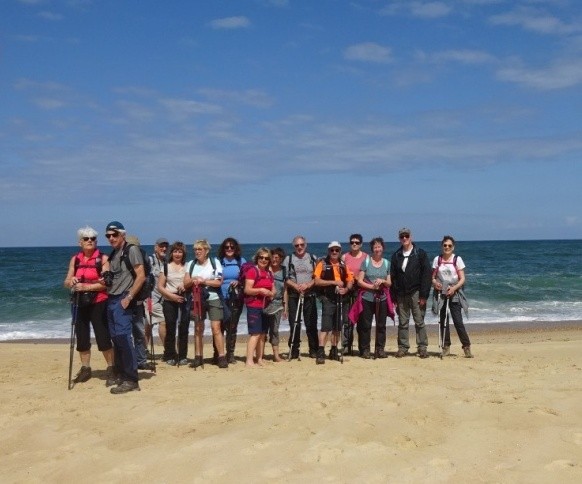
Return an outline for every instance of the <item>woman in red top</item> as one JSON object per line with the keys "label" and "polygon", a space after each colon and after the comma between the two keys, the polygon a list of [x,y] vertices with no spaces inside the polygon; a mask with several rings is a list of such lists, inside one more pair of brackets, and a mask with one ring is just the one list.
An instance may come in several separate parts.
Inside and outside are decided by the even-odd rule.
{"label": "woman in red top", "polygon": [[91,378],[90,356],[91,358],[90,323],[92,324],[98,348],[103,354],[107,364],[107,381],[114,380],[113,362],[114,356],[108,326],[106,310],[108,296],[101,277],[101,268],[107,259],[106,255],[101,253],[97,248],[97,232],[92,228],[88,226],[77,230],[81,251],[71,258],[64,286],[71,289],[73,297],[73,304],[77,306],[75,328],[77,339],[77,351],[79,352],[82,366],[75,378],[76,383],[85,382]]}
{"label": "woman in red top", "polygon": [[268,305],[270,301],[276,294],[273,275],[269,269],[271,257],[270,250],[265,247],[258,249],[253,259],[255,266],[246,268],[244,293],[245,295],[245,303],[247,307],[247,320],[249,336],[247,346],[246,365],[251,367],[256,365],[263,366],[263,361],[264,349],[269,320],[267,315],[263,313],[263,309]]}

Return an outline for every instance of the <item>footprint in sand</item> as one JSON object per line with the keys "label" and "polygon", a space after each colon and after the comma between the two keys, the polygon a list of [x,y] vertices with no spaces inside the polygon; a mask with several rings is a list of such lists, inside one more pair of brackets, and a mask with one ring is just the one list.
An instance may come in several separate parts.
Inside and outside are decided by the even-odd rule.
{"label": "footprint in sand", "polygon": [[559,459],[561,460],[557,460],[553,461],[545,466],[545,469],[550,471],[555,470],[573,468],[571,467],[576,467],[576,464],[571,461],[564,459]]}

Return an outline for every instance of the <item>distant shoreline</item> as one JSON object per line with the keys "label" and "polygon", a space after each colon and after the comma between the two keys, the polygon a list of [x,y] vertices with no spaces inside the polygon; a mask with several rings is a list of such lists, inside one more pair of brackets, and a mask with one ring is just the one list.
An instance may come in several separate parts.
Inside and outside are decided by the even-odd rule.
{"label": "distant shoreline", "polygon": [[[537,321],[515,322],[485,323],[466,324],[470,336],[473,334],[485,335],[489,334],[494,335],[539,332],[573,330],[582,330],[582,320],[569,320],[565,321]],[[29,338],[25,339],[17,339],[0,341],[0,344],[68,344],[69,338]],[[436,344],[435,338],[438,330],[437,324],[427,324],[428,335],[433,337],[429,344]],[[395,336],[393,334],[395,326],[389,321],[387,323],[388,338]],[[247,334],[239,334],[237,339],[240,341],[246,341]],[[457,337],[453,326],[451,323],[451,333],[453,338]],[[205,336],[205,343],[211,342],[210,336]],[[414,335],[414,329],[411,323],[410,332]],[[281,331],[281,335],[286,335],[289,331]],[[156,343],[159,343],[158,339],[156,334]],[[188,339],[192,341],[192,334]],[[286,342],[286,336],[282,339]]]}

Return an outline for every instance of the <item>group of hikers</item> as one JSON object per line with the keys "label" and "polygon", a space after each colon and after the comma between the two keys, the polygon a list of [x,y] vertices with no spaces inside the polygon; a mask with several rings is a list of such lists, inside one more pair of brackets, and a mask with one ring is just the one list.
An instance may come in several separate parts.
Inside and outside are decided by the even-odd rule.
{"label": "group of hikers", "polygon": [[[164,348],[162,359],[169,366],[204,367],[203,340],[205,321],[210,320],[214,353],[211,361],[221,369],[236,363],[235,352],[239,320],[245,305],[248,330],[245,363],[248,367],[263,366],[267,337],[272,349],[274,363],[301,358],[301,322],[305,329],[309,355],[319,365],[328,359],[343,362],[344,355],[353,355],[354,331],[356,327],[359,357],[386,359],[386,320],[398,316],[397,359],[409,353],[409,323],[411,315],[415,326],[418,358],[428,358],[428,339],[424,318],[430,292],[433,287],[433,312],[439,315],[439,346],[442,357],[450,354],[449,319],[453,321],[466,357],[472,358],[471,344],[463,322],[462,311],[468,311],[463,286],[465,282],[464,261],[454,253],[455,242],[452,236],[443,237],[440,255],[430,264],[426,252],[413,242],[411,229],[403,228],[398,231],[400,246],[388,259],[384,257],[385,243],[381,237],[372,238],[367,254],[363,249],[363,237],[356,233],[349,237],[349,250],[343,252],[339,241],[329,243],[326,257],[319,258],[308,252],[307,239],[298,235],[293,240],[293,253],[286,255],[282,248],[259,248],[250,262],[244,259],[237,239],[228,236],[219,246],[216,257],[210,255],[211,245],[203,238],[193,243],[194,258],[186,262],[186,246],[178,240],[170,245],[166,238],[156,240],[153,254],[147,256],[136,237],[127,234],[123,224],[115,220],[106,226],[105,235],[112,249],[108,254],[97,249],[97,231],[89,226],[77,230],[81,250],[71,258],[64,285],[71,290],[72,314],[69,387],[91,379],[90,328],[92,324],[96,343],[107,363],[106,385],[114,395],[139,390],[138,370],[155,370],[153,331],[155,325]],[[289,320],[288,352],[284,356],[280,350],[279,324],[282,318]],[[194,358],[187,359],[190,321],[194,321]],[[82,363],[79,372],[72,378],[74,341]],[[321,321],[318,328],[317,300],[321,307]],[[372,347],[372,326],[375,319],[375,338]],[[329,341],[331,347],[326,359],[325,349]]]}

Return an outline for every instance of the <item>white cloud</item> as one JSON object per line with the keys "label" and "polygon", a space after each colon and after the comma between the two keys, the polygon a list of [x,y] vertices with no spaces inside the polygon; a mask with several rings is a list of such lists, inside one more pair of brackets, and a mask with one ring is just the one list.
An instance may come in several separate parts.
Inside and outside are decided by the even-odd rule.
{"label": "white cloud", "polygon": [[206,88],[197,91],[204,96],[211,99],[233,101],[238,103],[261,108],[264,108],[272,106],[274,102],[273,98],[263,91],[255,89],[251,89],[240,91],[231,91]]}
{"label": "white cloud", "polygon": [[209,24],[212,28],[217,29],[233,29],[248,28],[250,25],[250,21],[247,17],[243,16],[232,16],[234,17],[229,17],[212,20]]}
{"label": "white cloud", "polygon": [[408,13],[413,16],[423,18],[437,18],[444,17],[450,14],[452,10],[452,8],[444,2],[435,1],[433,2],[411,1],[407,0],[405,1],[393,2],[379,11],[381,15],[395,15],[403,11]]}
{"label": "white cloud", "polygon": [[528,68],[521,66],[505,67],[497,71],[497,78],[503,81],[511,82],[523,85],[532,88],[540,90],[553,90],[567,88],[582,84],[582,59],[578,58],[571,59],[562,59],[557,61],[545,68]]}
{"label": "white cloud", "polygon": [[373,42],[366,42],[352,45],[346,48],[344,52],[344,57],[348,60],[379,63],[387,63],[391,62],[391,49],[389,48]]}
{"label": "white cloud", "polygon": [[172,120],[183,120],[192,116],[195,115],[218,114],[222,112],[222,107],[213,104],[184,99],[168,98],[160,99],[159,103],[166,108]]}
{"label": "white cloud", "polygon": [[556,17],[536,9],[521,7],[509,12],[492,16],[489,20],[493,25],[514,26],[519,26],[526,30],[544,34],[555,34],[560,35],[569,34],[582,31],[582,26],[578,24],[568,24]]}
{"label": "white cloud", "polygon": [[456,50],[452,49],[431,54],[424,54],[424,57],[431,61],[436,63],[453,62],[458,62],[464,64],[481,64],[490,63],[496,61],[495,57],[488,53],[483,51],[466,49],[460,49]]}
{"label": "white cloud", "polygon": [[64,15],[55,13],[48,11],[43,11],[38,14],[39,18],[40,17],[50,21],[59,21],[64,19]]}

